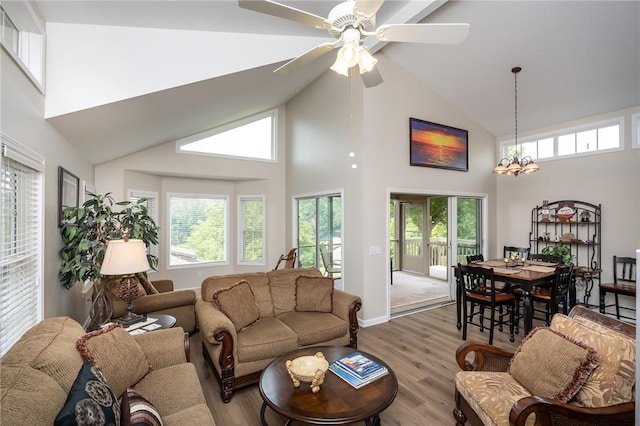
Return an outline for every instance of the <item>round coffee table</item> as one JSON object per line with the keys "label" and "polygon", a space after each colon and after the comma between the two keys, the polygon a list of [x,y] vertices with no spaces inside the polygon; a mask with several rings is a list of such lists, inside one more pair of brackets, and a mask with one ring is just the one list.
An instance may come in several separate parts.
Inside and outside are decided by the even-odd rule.
{"label": "round coffee table", "polygon": [[285,366],[285,362],[301,356],[312,355],[321,351],[329,363],[343,356],[356,352],[354,348],[325,346],[300,349],[281,356],[269,364],[260,376],[259,388],[263,401],[261,412],[261,423],[266,426],[265,413],[267,406],[287,419],[287,426],[293,420],[319,425],[340,425],[362,421],[369,426],[380,425],[379,414],[387,408],[394,400],[398,390],[397,378],[389,366],[378,358],[368,353],[359,350],[365,356],[387,367],[389,374],[358,389],[354,388],[329,370],[326,373],[324,382],[317,393],[312,393],[309,383],[302,383],[299,388],[295,388]]}

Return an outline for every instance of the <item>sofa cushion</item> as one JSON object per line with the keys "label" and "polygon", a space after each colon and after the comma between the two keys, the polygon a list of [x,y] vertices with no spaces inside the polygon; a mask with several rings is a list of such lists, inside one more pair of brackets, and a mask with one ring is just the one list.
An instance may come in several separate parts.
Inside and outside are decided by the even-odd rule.
{"label": "sofa cushion", "polygon": [[344,320],[330,313],[318,312],[287,312],[276,317],[294,331],[298,336],[299,345],[303,346],[316,344],[322,342],[341,337],[346,335],[348,331],[347,325]]}
{"label": "sofa cushion", "polygon": [[550,329],[560,332],[595,349],[603,357],[600,365],[596,368],[571,402],[584,407],[602,407],[632,401],[634,392],[635,378],[636,340],[619,333],[584,318],[571,318],[562,314],[555,314],[551,322]]}
{"label": "sofa cushion", "polygon": [[97,367],[91,362],[85,361],[80,370],[63,407],[56,417],[53,425],[58,426],[95,425],[120,425],[120,405],[111,388],[107,385],[104,377]]}
{"label": "sofa cushion", "polygon": [[220,289],[213,293],[212,297],[214,305],[230,319],[234,325],[236,331],[241,331],[249,327],[255,323],[260,319],[260,313],[251,287],[246,280],[241,280],[230,287]]}
{"label": "sofa cushion", "polygon": [[262,319],[253,326],[242,331],[237,334],[238,340],[238,361],[244,362],[260,360],[273,358],[280,355],[298,348],[298,335],[290,328],[275,317],[267,317]]}
{"label": "sofa cushion", "polygon": [[185,419],[189,419],[189,424],[194,425],[215,425],[211,412],[206,404],[203,403],[198,405],[189,407],[172,414],[163,417],[163,422],[164,426],[185,426]]}
{"label": "sofa cushion", "polygon": [[[481,419],[484,425],[509,426],[509,414],[513,404],[524,397],[531,396],[530,392],[513,378],[508,372],[460,371],[455,374],[455,387]],[[534,422],[535,416],[529,416],[526,424],[531,426]]]}
{"label": "sofa cushion", "polygon": [[257,273],[249,273],[207,277],[201,284],[201,298],[206,301],[213,301],[212,297],[215,292],[220,289],[232,286],[241,280],[247,281],[253,290],[260,312],[260,317],[273,316],[273,306],[268,275],[262,271]]}
{"label": "sofa cushion", "polygon": [[[531,331],[516,351],[510,362],[508,372],[521,384],[534,395],[558,400],[564,403],[568,402],[579,390],[593,370],[600,364],[601,356],[592,348],[554,331],[540,327]],[[553,348],[553,356],[549,356],[550,348]]]}
{"label": "sofa cushion", "polygon": [[115,395],[119,397],[130,387],[134,385],[149,372],[150,366],[142,348],[129,333],[117,324],[110,324],[102,328],[86,334],[78,339],[76,346],[83,359],[94,362],[104,375],[108,384],[113,390]]}
{"label": "sofa cushion", "polygon": [[121,408],[121,426],[162,426],[163,424],[162,420],[158,411],[152,404],[141,395],[130,387],[123,395],[120,402]]}
{"label": "sofa cushion", "polygon": [[296,278],[295,285],[295,303],[294,310],[300,312],[332,312],[333,308],[333,299],[334,283],[333,279],[329,277],[300,275]]}
{"label": "sofa cushion", "polygon": [[292,268],[288,269],[273,270],[266,273],[269,279],[274,310],[274,315],[277,316],[285,312],[293,311],[295,306],[295,281],[297,277],[302,275],[309,276],[322,276],[322,273],[316,268]]}

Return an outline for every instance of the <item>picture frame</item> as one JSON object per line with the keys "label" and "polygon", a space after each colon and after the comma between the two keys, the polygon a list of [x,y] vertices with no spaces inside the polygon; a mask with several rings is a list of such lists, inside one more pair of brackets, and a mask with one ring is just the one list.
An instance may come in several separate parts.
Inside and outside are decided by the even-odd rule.
{"label": "picture frame", "polygon": [[66,207],[79,207],[80,185],[80,181],[78,177],[61,166],[58,166],[58,227],[62,227],[63,223],[63,212]]}
{"label": "picture frame", "polygon": [[410,133],[410,166],[429,167],[468,172],[469,168],[468,157],[468,131],[466,130],[410,117],[409,121]]}

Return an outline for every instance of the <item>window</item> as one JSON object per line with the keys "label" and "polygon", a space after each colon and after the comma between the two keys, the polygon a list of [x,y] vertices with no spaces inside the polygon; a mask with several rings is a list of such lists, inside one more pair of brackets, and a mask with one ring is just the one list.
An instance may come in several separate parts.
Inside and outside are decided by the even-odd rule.
{"label": "window", "polygon": [[276,135],[277,111],[276,109],[217,128],[212,129],[177,141],[177,152],[204,155],[210,155],[226,157],[276,161]]}
{"label": "window", "polygon": [[22,336],[25,331],[42,319],[42,228],[43,199],[42,184],[42,176],[44,161],[25,150],[21,146],[2,135],[2,153],[0,161],[0,190],[2,218],[0,224],[0,233],[2,237],[0,251],[0,356],[5,354],[12,345]]}
{"label": "window", "polygon": [[238,200],[238,263],[260,265],[264,265],[265,239],[264,200],[264,196],[240,196]]}
{"label": "window", "polygon": [[[144,199],[148,214],[153,220],[157,224],[159,223],[158,214],[158,193],[154,192],[134,190],[128,190],[128,197],[129,201],[136,203],[140,200]],[[159,250],[158,245],[151,245],[149,249],[149,254],[153,255],[158,257]],[[155,272],[153,269],[148,270],[150,273]]]}
{"label": "window", "polygon": [[168,194],[169,202],[169,236],[170,242],[169,265],[171,267],[195,265],[200,266],[206,264],[227,262],[227,220],[228,200],[225,196],[202,195]]}
{"label": "window", "polygon": [[594,154],[622,149],[623,117],[595,123],[578,128],[572,128],[562,129],[552,134],[534,136],[518,142],[519,153],[515,153],[515,142],[511,141],[501,143],[501,158],[511,158],[515,156],[529,156],[535,160]]}
{"label": "window", "polygon": [[37,87],[42,91],[44,87],[44,29],[39,19],[28,2],[20,1],[4,2],[0,9],[0,42],[5,48],[8,53]]}
{"label": "window", "polygon": [[634,113],[636,114],[632,114],[631,118],[632,124],[632,146],[635,150],[640,148],[640,113]]}

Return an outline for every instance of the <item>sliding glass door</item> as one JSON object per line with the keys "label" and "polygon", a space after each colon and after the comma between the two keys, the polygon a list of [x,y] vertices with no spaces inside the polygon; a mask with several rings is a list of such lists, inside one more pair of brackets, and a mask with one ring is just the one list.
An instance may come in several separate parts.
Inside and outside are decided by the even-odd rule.
{"label": "sliding glass door", "polygon": [[[333,265],[341,264],[342,256],[342,202],[340,194],[330,194],[300,198],[296,199],[297,207],[297,232],[298,262],[300,267],[316,267],[325,273],[327,268],[331,269],[331,265],[324,265],[330,258]],[[325,255],[325,263],[322,257],[323,251]]]}

